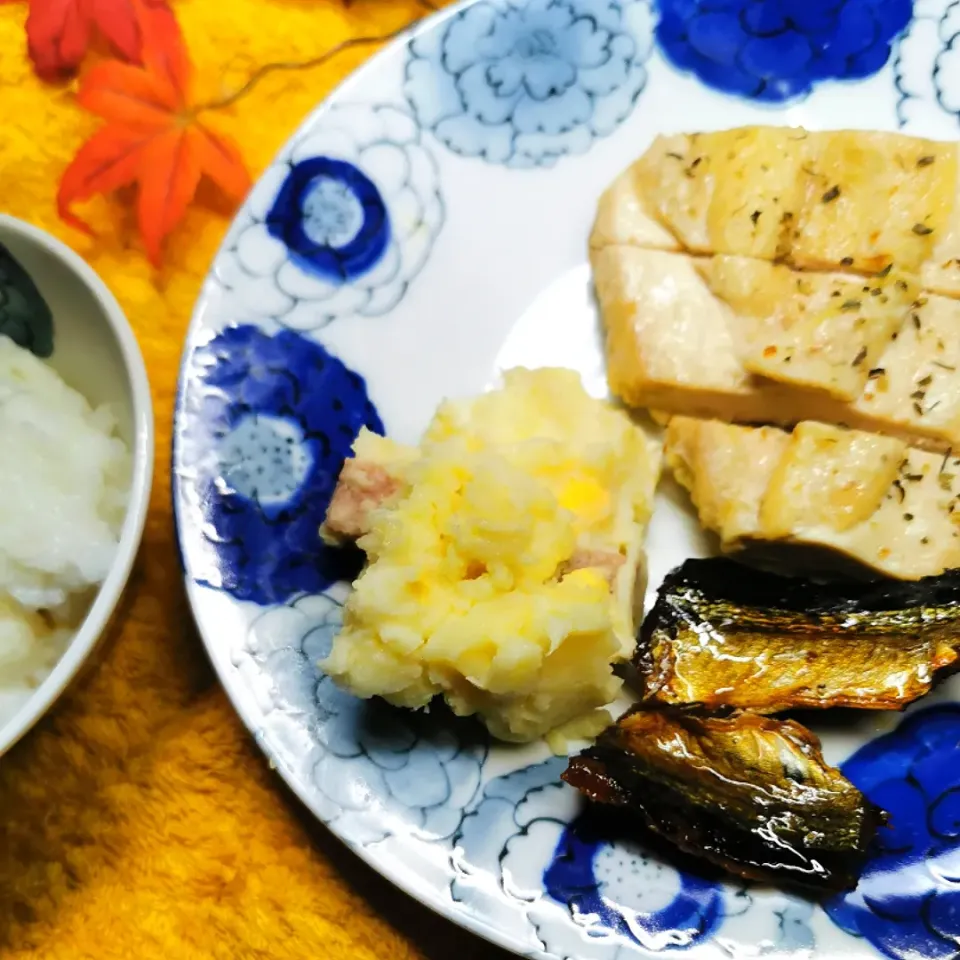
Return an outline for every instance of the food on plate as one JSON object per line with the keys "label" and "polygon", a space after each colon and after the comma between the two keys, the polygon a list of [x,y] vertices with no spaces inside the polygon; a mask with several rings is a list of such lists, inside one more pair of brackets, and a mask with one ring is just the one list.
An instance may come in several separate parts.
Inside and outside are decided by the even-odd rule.
{"label": "food on plate", "polygon": [[628,404],[674,414],[783,425],[814,419],[897,436],[925,448],[943,450],[960,444],[960,218],[955,146],[895,135],[844,131],[812,134],[791,128],[757,128],[658,138],[648,152],[616,180],[601,198],[589,246],[594,280],[606,334],[608,377],[612,391]]}
{"label": "food on plate", "polygon": [[889,270],[865,283],[865,278],[839,273],[799,273],[782,265],[740,257],[715,256],[696,265],[712,293],[721,299],[738,319],[739,359],[748,373],[793,386],[821,390],[841,401],[854,402],[862,393],[882,355],[903,326],[919,295],[919,287],[909,276]]}
{"label": "food on plate", "polygon": [[[783,260],[797,268],[875,273],[893,264],[914,274],[930,268],[929,277],[940,279],[936,269],[960,252],[954,249],[958,190],[957,146],[898,134],[847,130],[812,132],[800,128],[753,126],[706,133],[677,134],[657,137],[647,151],[614,181],[601,198],[590,245],[595,248],[621,243],[704,254],[727,254],[766,260]],[[956,267],[941,266],[952,277]]]}
{"label": "food on plate", "polygon": [[914,437],[918,445],[929,447],[960,446],[960,355],[960,302],[940,296],[920,296],[911,309],[908,321],[869,370],[865,388],[853,406],[852,420],[860,420],[867,429],[877,429],[906,438]]}
{"label": "food on plate", "polygon": [[612,393],[665,426],[664,461],[690,495],[703,527],[718,534],[723,552],[793,545],[779,555],[811,560],[810,548],[830,551],[892,581],[822,583],[750,570],[728,559],[689,560],[667,577],[642,627],[633,662],[644,699],[571,763],[564,778],[594,800],[629,807],[674,843],[749,878],[788,879],[831,890],[851,886],[881,815],[841,775],[824,764],[816,738],[798,725],[762,716],[794,708],[902,709],[960,666],[953,613],[960,591],[960,411],[960,190],[957,146],[895,134],[756,126],[715,132],[662,136],[601,195],[589,245]]}
{"label": "food on plate", "polygon": [[775,719],[744,711],[715,716],[694,708],[673,708],[637,704],[598,737],[596,743],[571,760],[562,778],[596,803],[620,806],[638,815],[646,826],[684,851],[702,857],[739,876],[756,880],[785,881],[822,890],[840,890],[854,886],[869,844],[885,817],[838,771],[824,762],[817,737],[795,721]]}
{"label": "food on plate", "polygon": [[596,734],[610,719],[604,708],[622,687],[611,666],[632,656],[644,579],[643,541],[660,469],[660,447],[625,413],[587,395],[576,373],[560,369],[508,370],[501,388],[476,398],[443,402],[418,447],[404,447],[365,432],[357,439],[354,458],[346,463],[328,512],[324,536],[342,540],[355,536],[368,561],[345,606],[343,627],[322,667],[343,688],[361,697],[380,696],[401,707],[422,708],[441,695],[458,715],[477,715],[498,739],[526,742],[550,733],[556,746],[567,736]]}
{"label": "food on plate", "polygon": [[[960,186],[956,146],[894,134],[754,127],[662,137],[603,193],[590,239],[590,259],[605,332],[609,386],[620,399],[649,411],[665,428],[662,446],[621,410],[588,396],[572,370],[511,370],[500,388],[477,398],[443,402],[418,446],[362,432],[340,475],[320,534],[330,543],[356,543],[367,562],[345,606],[343,627],[322,667],[345,691],[422,709],[441,696],[458,715],[477,715],[498,739],[525,742],[544,736],[559,753],[573,737],[598,738],[569,764],[563,778],[593,801],[625,808],[677,846],[748,879],[788,881],[825,892],[852,887],[884,813],[823,759],[817,738],[797,722],[769,716],[794,708],[902,709],[960,666],[956,608],[960,602],[960,435]],[[635,642],[645,578],[643,545],[662,458],[691,497],[704,527],[717,533],[724,552],[771,544],[825,548],[892,580],[824,583],[750,570],[729,559],[689,560],[667,576]],[[619,694],[626,660],[634,666],[642,699],[614,724],[606,709]]]}
{"label": "food on plate", "polygon": [[768,713],[791,709],[841,707],[898,710],[929,692],[935,680],[960,668],[960,574],[956,571],[914,582],[822,583],[750,569],[726,558],[690,559],[666,576],[655,603],[644,620],[634,660],[647,699],[670,704],[700,704],[707,709],[733,707]]}
{"label": "food on plate", "polygon": [[332,544],[342,544],[354,541],[369,532],[374,510],[391,504],[409,491],[405,470],[418,458],[418,450],[363,429],[353,444],[353,456],[344,462],[327,511],[321,534],[326,541]]}
{"label": "food on plate", "polygon": [[129,451],[114,431],[114,422],[108,409],[93,410],[84,398],[65,384],[53,369],[6,337],[0,336],[0,444],[4,450],[0,471],[0,689],[7,705],[25,697],[59,656],[81,618],[93,589],[104,580],[114,556],[125,511],[131,461]]}
{"label": "food on plate", "polygon": [[774,427],[751,427],[673,416],[666,430],[665,460],[678,482],[689,492],[702,526],[719,534],[721,548],[728,553],[757,542],[801,544],[829,549],[887,576],[911,581],[960,566],[960,459],[913,448],[893,438],[811,422],[802,422],[790,433]]}
{"label": "food on plate", "polygon": [[710,292],[691,257],[627,245],[612,245],[590,251],[593,279],[604,328],[607,375],[612,392],[631,406],[740,420],[758,418],[762,401],[741,362],[727,308]]}
{"label": "food on plate", "polygon": [[960,442],[960,301],[927,293],[916,294],[913,281],[892,271],[884,277],[856,279],[844,274],[799,274],[782,265],[723,256],[705,259],[629,246],[612,246],[591,252],[596,290],[606,334],[607,371],[611,390],[628,404],[680,415],[720,418],[731,422],[792,424],[805,419],[836,423],[899,437],[922,447],[944,450]]}

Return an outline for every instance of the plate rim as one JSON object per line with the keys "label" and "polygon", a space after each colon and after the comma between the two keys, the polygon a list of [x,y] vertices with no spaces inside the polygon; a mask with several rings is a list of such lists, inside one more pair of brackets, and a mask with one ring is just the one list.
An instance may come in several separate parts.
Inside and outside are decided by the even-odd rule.
{"label": "plate rim", "polygon": [[[450,882],[458,877],[456,835],[451,846],[426,843],[441,852],[452,875],[437,882],[405,864],[404,859],[377,842],[366,844],[351,835],[341,819],[329,819],[311,782],[284,755],[281,745],[265,736],[270,726],[263,721],[255,695],[244,684],[242,670],[234,659],[235,644],[217,642],[216,618],[203,611],[210,593],[223,596],[228,608],[246,608],[247,603],[196,581],[187,559],[199,530],[187,520],[183,474],[179,471],[187,421],[186,395],[194,379],[192,363],[196,351],[202,347],[204,335],[213,335],[226,325],[248,322],[261,329],[273,329],[275,320],[235,321],[218,309],[209,285],[217,265],[228,251],[237,221],[249,202],[250,194],[227,226],[209,264],[183,336],[180,361],[175,385],[170,446],[170,493],[175,542],[190,615],[207,656],[233,710],[248,731],[269,766],[314,819],[354,855],[403,894],[410,897],[446,921],[511,954],[543,960],[557,956],[533,928],[532,938],[498,921],[497,915],[457,899]],[[391,37],[341,80],[307,112],[279,146],[254,182],[253,191],[271,168],[303,134],[319,125],[340,102],[349,102],[353,87],[385,66],[393,56],[402,59],[413,43],[483,1],[456,0],[447,7],[424,15],[387,35]],[[573,928],[562,952],[587,958],[596,956],[586,930]],[[662,952],[639,944],[630,951],[634,956],[652,958]],[[684,75],[665,55],[658,65],[673,77]],[[837,952],[818,943],[811,954],[824,960]],[[780,114],[788,105],[751,102],[751,107],[767,107]],[[514,8],[528,7],[533,0],[502,0]],[[482,778],[475,799],[480,800],[490,777]],[[283,604],[270,604],[259,609],[260,615]],[[867,938],[872,953],[879,955],[878,945]],[[884,67],[897,64],[893,50]],[[756,944],[751,936],[733,946]],[[914,4],[911,25],[920,20]],[[656,10],[656,0],[644,0],[649,7]],[[830,78],[838,86],[847,80]],[[729,94],[712,90],[727,99]],[[872,77],[855,80],[869,82]]]}
{"label": "plate rim", "polygon": [[[178,494],[177,462],[190,360],[198,334],[203,330],[203,317],[208,301],[206,283],[216,263],[227,247],[231,228],[249,197],[249,193],[229,223],[207,269],[184,334],[175,388],[170,446],[170,496],[176,552],[191,618],[206,655],[235,714],[241,721],[267,763],[268,770],[279,774],[285,785],[318,823],[349,851],[404,895],[412,898],[441,918],[514,955],[525,957],[548,957],[543,949],[528,950],[513,937],[479,916],[458,907],[455,900],[442,897],[440,889],[432,891],[419,889],[410,873],[395,868],[374,855],[375,846],[367,847],[352,841],[332,823],[322,816],[306,790],[302,781],[265,742],[244,698],[235,690],[229,663],[223,662],[223,652],[206,635],[194,598],[196,590],[203,588],[191,579],[184,548],[185,536]],[[457,0],[447,6],[413,21],[334,86],[303,118],[265,165],[251,190],[299,133],[316,122],[364,74],[375,69],[380,61],[405,48],[420,35],[437,28],[441,23],[483,0]],[[518,0],[525,5],[531,0]]]}

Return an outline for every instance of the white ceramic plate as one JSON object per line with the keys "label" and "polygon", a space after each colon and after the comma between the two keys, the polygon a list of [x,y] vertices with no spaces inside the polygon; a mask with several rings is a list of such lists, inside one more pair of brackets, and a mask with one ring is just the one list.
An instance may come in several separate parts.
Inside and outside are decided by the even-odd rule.
{"label": "white ceramic plate", "polygon": [[[370,864],[437,911],[520,954],[620,960],[671,950],[704,957],[769,955],[955,957],[960,951],[960,709],[950,703],[950,685],[906,716],[879,714],[821,729],[827,756],[894,814],[894,839],[875,851],[857,891],[819,905],[769,888],[727,882],[597,830],[559,776],[564,764],[538,745],[523,749],[493,745],[469,722],[453,726],[342,695],[314,666],[329,649],[346,592],[334,556],[321,550],[316,534],[343,457],[362,423],[415,442],[441,398],[479,393],[506,366],[564,365],[577,369],[597,396],[607,393],[585,249],[599,192],[661,132],[773,123],[884,129],[955,139],[960,105],[960,4],[933,0],[777,0],[479,0],[433,18],[370,62],[309,118],[261,179],[230,230],[200,299],[186,346],[176,424],[174,495],[189,595],[204,641],[235,706],[277,768],[312,811]],[[670,567],[704,548],[682,498],[665,486],[650,533],[651,591]]]}

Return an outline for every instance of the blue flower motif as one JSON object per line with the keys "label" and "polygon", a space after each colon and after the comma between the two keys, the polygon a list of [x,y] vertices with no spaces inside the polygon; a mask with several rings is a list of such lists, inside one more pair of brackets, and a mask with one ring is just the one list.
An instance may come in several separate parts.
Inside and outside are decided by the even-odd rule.
{"label": "blue flower motif", "polygon": [[618,837],[618,831],[610,829],[610,818],[606,810],[601,821],[592,810],[574,819],[564,832],[551,862],[544,873],[544,886],[549,896],[568,907],[573,917],[595,929],[613,931],[650,950],[687,948],[715,933],[723,917],[723,888],[719,883],[676,869],[656,856]]}
{"label": "blue flower motif", "polygon": [[278,715],[294,720],[307,737],[291,741],[289,756],[278,758],[284,763],[308,765],[303,775],[317,793],[312,801],[326,821],[334,823],[350,841],[363,844],[381,841],[393,831],[435,841],[451,837],[478,791],[489,741],[481,725],[444,714],[400,710],[378,699],[361,700],[340,690],[316,665],[329,654],[334,637],[342,625],[342,606],[330,593],[303,597],[268,610],[251,624],[245,650],[269,679],[272,710],[263,724],[278,725]]}
{"label": "blue flower motif", "polygon": [[869,799],[891,813],[891,824],[879,832],[856,890],[828,901],[825,907],[831,918],[844,930],[867,939],[884,954],[897,960],[956,958],[960,942],[960,768],[956,762],[960,741],[960,705],[950,704],[925,708],[906,717],[893,732],[878,737],[857,751],[842,767],[844,773]]}
{"label": "blue flower motif", "polygon": [[647,0],[489,0],[473,4],[411,42],[404,91],[422,126],[432,131],[447,147],[463,155],[513,167],[552,165],[561,156],[586,152],[595,138],[609,135],[629,115],[648,78],[645,66],[652,40],[652,18]]}
{"label": "blue flower motif", "polygon": [[658,0],[660,18],[655,31],[658,44],[668,59],[681,70],[692,72],[704,83],[720,91],[752,99],[779,103],[809,94],[819,81],[864,79],[878,72],[889,59],[892,42],[911,21],[912,0]]}
{"label": "blue flower motif", "polygon": [[268,232],[284,243],[301,266],[324,277],[347,281],[363,275],[380,259],[388,246],[390,223],[383,200],[374,183],[352,164],[323,157],[314,157],[296,164],[289,173],[266,220]]}
{"label": "blue flower motif", "polygon": [[771,888],[719,883],[629,840],[637,826],[610,810],[585,809],[578,793],[559,780],[568,759],[552,757],[489,780],[478,803],[467,811],[454,838],[454,866],[457,872],[451,886],[452,899],[518,944],[528,944],[531,955],[588,956],[595,960],[634,960],[656,951],[685,949],[713,939],[725,950],[735,954],[739,944],[750,943],[754,956],[809,952],[816,945],[811,923],[813,904]]}
{"label": "blue flower motif", "polygon": [[298,331],[317,330],[344,316],[383,316],[396,307],[425,263],[445,219],[437,166],[431,154],[421,143],[421,132],[409,112],[390,106],[335,104],[319,113],[259,180],[231,229],[223,251],[215,262],[213,287],[218,299],[218,310],[238,322],[271,319]]}
{"label": "blue flower motif", "polygon": [[356,553],[324,546],[318,533],[343,462],[362,426],[383,434],[383,423],[367,395],[365,381],[318,344],[289,330],[272,337],[253,325],[230,327],[195,348],[188,363],[183,409],[184,434],[177,438],[179,478],[197,515],[196,522],[204,535],[185,538],[191,572],[199,582],[223,589],[239,599],[265,604],[280,602],[301,592],[321,592],[333,582],[356,573]]}
{"label": "blue flower motif", "polygon": [[960,66],[960,5],[944,0],[918,0],[915,6],[914,17],[897,46],[893,63],[896,89],[898,94],[897,114],[900,127],[916,125],[921,133],[943,122],[945,112],[960,120],[960,85],[956,80]]}

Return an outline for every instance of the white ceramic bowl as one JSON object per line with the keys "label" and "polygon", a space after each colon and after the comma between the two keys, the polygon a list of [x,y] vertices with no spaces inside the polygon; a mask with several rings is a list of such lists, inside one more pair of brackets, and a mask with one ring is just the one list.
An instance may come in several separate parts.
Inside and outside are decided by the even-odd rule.
{"label": "white ceramic bowl", "polygon": [[109,573],[92,602],[83,621],[52,671],[8,720],[0,725],[0,756],[19,740],[46,712],[86,662],[105,633],[127,583],[142,537],[152,484],[154,449],[154,425],[151,398],[146,371],[136,338],[116,299],[85,261],[65,245],[43,231],[13,217],[0,214],[0,240],[28,272],[52,310],[55,326],[54,354],[47,362],[73,387],[95,405],[109,403],[117,416],[119,434],[131,449],[133,464],[127,509],[118,548]]}

